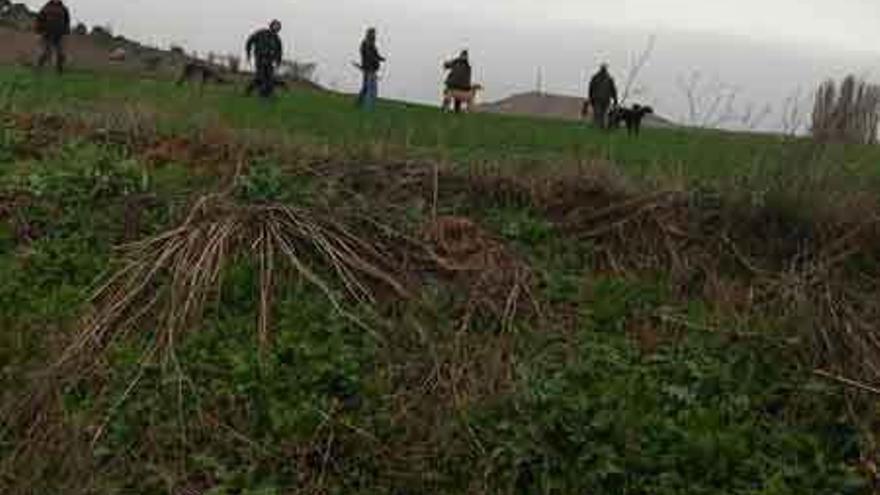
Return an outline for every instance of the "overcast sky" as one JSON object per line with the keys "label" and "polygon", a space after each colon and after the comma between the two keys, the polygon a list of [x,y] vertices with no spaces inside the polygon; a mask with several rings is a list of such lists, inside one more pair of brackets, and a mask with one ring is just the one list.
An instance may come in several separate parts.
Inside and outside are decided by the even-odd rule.
{"label": "overcast sky", "polygon": [[[634,57],[655,38],[653,53],[636,81],[631,99],[654,104],[661,113],[680,120],[691,115],[684,88],[689,82],[705,111],[719,94],[737,95],[731,106],[737,113],[771,104],[775,113],[764,121],[761,127],[777,127],[785,99],[799,93],[804,100],[813,87],[825,77],[851,71],[871,78],[880,71],[880,0],[541,0],[255,0],[67,0],[75,18],[90,24],[108,24],[118,33],[163,47],[175,42],[202,54],[212,51],[240,54],[242,41],[253,30],[275,16],[284,22],[283,38],[294,59],[319,62],[319,80],[344,91],[356,89],[359,76],[349,63],[357,57],[357,46],[366,25],[378,27],[380,49],[389,59],[380,88],[385,96],[428,102],[435,102],[443,76],[439,63],[465,46],[470,49],[476,77],[486,86],[488,100],[535,89],[540,67],[546,91],[581,94],[586,78],[600,61],[608,61],[621,86]],[[44,2],[28,0],[28,4],[36,8]]]}

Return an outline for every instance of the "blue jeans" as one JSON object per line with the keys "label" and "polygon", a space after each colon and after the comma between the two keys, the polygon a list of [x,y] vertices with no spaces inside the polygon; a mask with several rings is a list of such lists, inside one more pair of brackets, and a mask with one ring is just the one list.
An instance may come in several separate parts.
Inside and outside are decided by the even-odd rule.
{"label": "blue jeans", "polygon": [[375,106],[375,104],[378,94],[378,82],[377,73],[364,71],[363,76],[362,88],[358,96],[357,105],[362,108],[371,109]]}

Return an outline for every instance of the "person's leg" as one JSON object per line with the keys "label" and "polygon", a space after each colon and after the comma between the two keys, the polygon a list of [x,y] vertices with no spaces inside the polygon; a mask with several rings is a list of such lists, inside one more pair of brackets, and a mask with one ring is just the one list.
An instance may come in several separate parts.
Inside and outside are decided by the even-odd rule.
{"label": "person's leg", "polygon": [[608,114],[609,108],[607,103],[601,102],[594,105],[594,119],[596,126],[600,129],[607,129],[608,125]]}
{"label": "person's leg", "polygon": [[365,104],[366,99],[367,95],[368,77],[367,72],[363,71],[362,74],[362,83],[361,88],[357,97],[356,104],[357,107],[362,108]]}
{"label": "person's leg", "polygon": [[379,75],[374,72],[370,76],[370,108],[376,107],[376,102],[379,98]]}
{"label": "person's leg", "polygon": [[66,57],[64,46],[64,41],[63,37],[59,37],[53,40],[52,39],[52,44],[56,59],[56,64],[55,68],[57,73],[59,74],[63,73],[65,67]]}
{"label": "person's leg", "polygon": [[273,95],[275,86],[275,65],[270,62],[266,64],[264,72],[264,87],[262,92],[264,97],[267,98],[271,97]]}
{"label": "person's leg", "polygon": [[378,96],[378,80],[377,73],[374,72],[369,74],[368,81],[367,97],[368,103],[368,108],[372,109],[375,107]]}
{"label": "person's leg", "polygon": [[259,60],[257,63],[257,83],[259,95],[264,98],[271,96],[272,86],[272,65],[270,61]]}
{"label": "person's leg", "polygon": [[43,35],[40,40],[40,54],[37,61],[37,67],[41,68],[48,62],[51,55],[51,44],[49,38]]}

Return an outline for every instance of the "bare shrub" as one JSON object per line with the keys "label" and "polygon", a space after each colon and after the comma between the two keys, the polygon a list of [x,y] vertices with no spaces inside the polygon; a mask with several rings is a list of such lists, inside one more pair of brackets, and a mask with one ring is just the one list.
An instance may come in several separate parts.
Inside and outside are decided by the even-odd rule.
{"label": "bare shrub", "polygon": [[227,60],[227,67],[231,73],[236,74],[240,72],[241,64],[241,59],[239,56],[229,55],[226,60]]}
{"label": "bare shrub", "polygon": [[854,143],[877,144],[878,126],[880,122],[880,85],[871,84],[852,75],[848,75],[839,85],[832,80],[825,81],[819,88],[814,102],[811,131],[813,138],[820,141],[837,141]]}
{"label": "bare shrub", "polygon": [[281,63],[279,71],[281,76],[297,81],[310,81],[314,82],[317,68],[317,64],[312,62],[301,62],[293,60],[286,60]]}
{"label": "bare shrub", "polygon": [[646,45],[640,53],[631,56],[631,58],[625,81],[623,93],[620,99],[621,104],[625,104],[629,96],[633,94],[637,95],[643,93],[644,89],[636,85],[640,74],[649,61],[654,51],[656,44],[656,35],[651,35],[648,40]]}

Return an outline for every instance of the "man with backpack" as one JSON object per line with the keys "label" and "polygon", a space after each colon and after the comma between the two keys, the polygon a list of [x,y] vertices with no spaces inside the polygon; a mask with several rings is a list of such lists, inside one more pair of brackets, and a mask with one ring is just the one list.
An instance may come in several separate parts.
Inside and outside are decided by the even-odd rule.
{"label": "man with backpack", "polygon": [[63,72],[65,60],[65,54],[63,44],[64,37],[71,33],[71,24],[69,11],[61,0],[51,0],[39,11],[35,24],[35,30],[41,37],[42,50],[38,62],[38,67],[42,67],[55,55],[55,69],[59,74]]}
{"label": "man with backpack", "polygon": [[283,51],[282,42],[278,33],[281,31],[281,22],[273,19],[268,28],[261,29],[251,35],[246,42],[246,52],[248,60],[255,59],[255,76],[245,92],[250,95],[254,89],[258,89],[259,95],[265,98],[271,97],[276,84],[275,71],[282,61]]}

